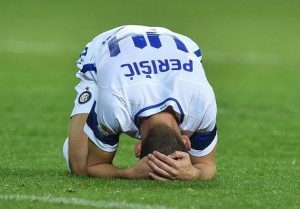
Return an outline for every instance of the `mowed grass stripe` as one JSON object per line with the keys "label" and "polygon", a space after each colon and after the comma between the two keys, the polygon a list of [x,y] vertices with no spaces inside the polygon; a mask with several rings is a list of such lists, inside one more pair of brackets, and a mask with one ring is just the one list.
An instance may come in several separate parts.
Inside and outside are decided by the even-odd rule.
{"label": "mowed grass stripe", "polygon": [[[0,47],[0,52],[4,53],[17,54],[39,55],[49,55],[66,54],[64,53],[70,54],[74,54],[74,53],[77,49],[64,43],[65,44],[61,44],[57,42],[43,42],[39,41],[19,40],[2,40],[0,41],[1,49]],[[84,47],[84,42],[82,45],[82,50]],[[80,51],[78,51],[78,54],[80,54]]]}
{"label": "mowed grass stripe", "polygon": [[[226,52],[220,51],[204,50],[204,59],[208,59],[211,63],[237,63],[241,64],[277,66],[287,65],[292,66],[300,66],[300,61],[295,57],[288,56],[284,56],[281,54],[272,53],[274,54],[267,53],[255,52]],[[26,40],[2,40],[0,43],[1,47],[0,52],[5,53],[17,54],[40,55],[49,55],[68,54],[72,55],[80,53],[80,50],[69,44],[65,43],[63,44],[47,42],[30,41]],[[82,50],[89,39],[77,45],[82,45]]]}

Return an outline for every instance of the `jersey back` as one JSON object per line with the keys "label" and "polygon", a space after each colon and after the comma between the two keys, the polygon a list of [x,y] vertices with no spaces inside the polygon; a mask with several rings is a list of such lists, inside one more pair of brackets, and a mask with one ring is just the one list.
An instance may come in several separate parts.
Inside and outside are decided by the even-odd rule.
{"label": "jersey back", "polygon": [[208,129],[213,128],[214,116],[210,117],[206,116],[208,106],[215,102],[213,92],[206,78],[201,61],[201,53],[198,46],[190,39],[185,36],[172,32],[170,30],[163,28],[139,26],[125,26],[112,31],[101,44],[101,49],[95,57],[97,73],[97,82],[99,93],[99,97],[97,107],[98,120],[114,133],[125,132],[133,136],[138,137],[139,118],[148,116],[158,113],[171,106],[177,114],[180,124],[182,130],[194,132],[201,128]]}

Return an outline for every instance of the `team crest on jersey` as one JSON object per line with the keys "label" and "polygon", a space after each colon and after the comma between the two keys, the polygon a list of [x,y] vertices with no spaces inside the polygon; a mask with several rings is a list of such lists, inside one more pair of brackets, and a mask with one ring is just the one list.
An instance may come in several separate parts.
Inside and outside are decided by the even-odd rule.
{"label": "team crest on jersey", "polygon": [[88,102],[91,98],[91,92],[89,91],[85,91],[83,92],[82,92],[78,99],[79,104],[83,104]]}
{"label": "team crest on jersey", "polygon": [[106,136],[107,137],[113,135],[114,135],[112,131],[107,127],[103,124],[100,123],[98,126],[98,128],[102,134]]}

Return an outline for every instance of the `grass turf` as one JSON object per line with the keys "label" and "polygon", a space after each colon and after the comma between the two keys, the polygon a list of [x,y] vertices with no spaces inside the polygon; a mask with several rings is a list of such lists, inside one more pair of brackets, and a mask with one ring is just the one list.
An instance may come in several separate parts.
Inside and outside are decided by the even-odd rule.
{"label": "grass turf", "polygon": [[[0,116],[0,208],[140,208],[142,203],[147,208],[298,208],[300,204],[299,199],[299,162],[300,152],[299,111],[300,99],[298,91],[300,85],[298,81],[300,62],[298,58],[300,30],[297,26],[300,18],[298,1],[247,1],[237,0],[226,2],[221,1],[199,2],[189,0],[182,3],[158,0],[146,2],[135,1],[107,3],[96,1],[83,2],[65,1],[55,1],[43,2],[26,0],[21,2],[5,2],[0,6],[0,23],[4,31],[0,35],[0,50],[1,62],[0,91],[1,97]],[[75,92],[73,88],[76,84],[74,62],[86,43],[101,31],[123,24],[140,24],[165,26],[191,37],[200,45],[204,58],[204,65],[208,77],[216,93],[218,104],[218,117],[219,141],[217,158],[218,170],[217,177],[213,181],[170,182],[100,179],[68,176],[60,150],[67,133],[68,116],[72,108]],[[134,164],[136,160],[133,155],[133,140],[123,136],[115,162],[118,166],[125,167]]]}

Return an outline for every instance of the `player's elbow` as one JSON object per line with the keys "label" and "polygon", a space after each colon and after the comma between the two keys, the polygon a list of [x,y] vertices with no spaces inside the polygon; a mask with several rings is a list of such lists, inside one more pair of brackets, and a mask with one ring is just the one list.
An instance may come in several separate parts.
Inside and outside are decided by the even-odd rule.
{"label": "player's elbow", "polygon": [[217,168],[216,170],[216,166],[215,164],[201,163],[200,164],[196,164],[195,167],[199,169],[198,175],[197,179],[202,180],[210,180],[214,178],[216,174]]}
{"label": "player's elbow", "polygon": [[71,166],[71,174],[79,176],[87,176],[87,165],[84,163],[73,163],[69,166]]}
{"label": "player's elbow", "polygon": [[214,178],[216,174],[217,170],[216,165],[210,165],[210,167],[209,165],[203,173],[201,177],[201,179],[206,180],[210,180]]}

